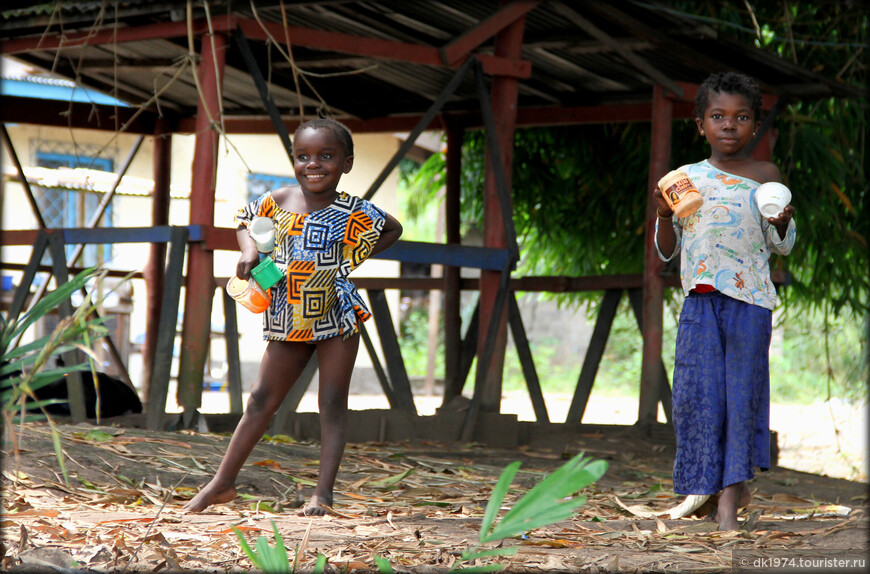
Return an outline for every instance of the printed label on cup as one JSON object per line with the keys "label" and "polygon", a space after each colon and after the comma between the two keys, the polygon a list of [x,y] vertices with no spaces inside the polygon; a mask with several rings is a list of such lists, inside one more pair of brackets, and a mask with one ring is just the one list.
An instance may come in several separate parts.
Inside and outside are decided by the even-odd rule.
{"label": "printed label on cup", "polygon": [[658,185],[666,201],[678,218],[686,217],[694,213],[700,208],[703,203],[703,198],[694,185],[686,173],[680,170],[673,170],[659,180]]}

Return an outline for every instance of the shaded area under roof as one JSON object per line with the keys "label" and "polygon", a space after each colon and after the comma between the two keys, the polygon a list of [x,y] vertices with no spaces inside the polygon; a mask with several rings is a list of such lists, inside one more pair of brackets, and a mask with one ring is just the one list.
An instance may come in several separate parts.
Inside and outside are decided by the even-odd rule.
{"label": "shaded area under roof", "polygon": [[[660,84],[679,94],[682,83],[697,84],[713,71],[739,71],[761,79],[765,92],[792,99],[827,97],[866,97],[866,91],[825,77],[717,31],[697,19],[666,8],[638,2],[516,2],[501,7],[496,0],[469,2],[463,0],[284,2],[231,3],[223,1],[210,2],[208,15],[201,6],[192,10],[190,24],[184,3],[128,0],[108,10],[99,2],[60,3],[57,12],[45,5],[4,9],[0,23],[2,52],[88,87],[173,119],[191,118],[196,112],[197,89],[192,72],[189,41],[198,55],[201,33],[210,29],[230,34],[242,28],[270,86],[270,93],[284,119],[298,119],[300,104],[308,118],[318,110],[346,121],[418,116],[431,106],[469,52],[488,58],[489,70],[506,70],[520,77],[518,101],[521,110],[546,110],[559,119],[558,110],[581,106],[626,105],[651,102],[653,85]],[[241,118],[262,117],[267,113],[240,53],[231,39],[227,45],[222,93],[225,116]],[[526,16],[522,62],[493,57],[493,34],[504,21],[522,13]],[[479,109],[475,84],[468,77],[445,104],[444,112],[473,113]],[[59,41],[59,22],[63,23],[64,41]]]}

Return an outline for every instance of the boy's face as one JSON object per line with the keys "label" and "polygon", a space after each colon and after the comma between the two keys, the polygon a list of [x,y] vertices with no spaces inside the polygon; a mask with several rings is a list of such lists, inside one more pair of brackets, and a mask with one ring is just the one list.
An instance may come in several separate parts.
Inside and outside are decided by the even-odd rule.
{"label": "boy's face", "polygon": [[353,156],[348,156],[342,143],[332,130],[320,128],[307,128],[297,133],[294,143],[294,171],[297,180],[304,191],[317,194],[335,192],[341,176],[351,170],[353,163]]}
{"label": "boy's face", "polygon": [[712,92],[703,118],[695,118],[699,131],[709,142],[713,150],[725,155],[732,155],[741,151],[749,142],[760,123],[754,116],[750,101],[743,95],[737,94]]}

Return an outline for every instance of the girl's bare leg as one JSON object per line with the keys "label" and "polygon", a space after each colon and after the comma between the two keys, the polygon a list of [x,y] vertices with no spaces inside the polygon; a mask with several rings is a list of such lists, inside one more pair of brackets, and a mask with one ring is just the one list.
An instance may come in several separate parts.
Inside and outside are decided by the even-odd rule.
{"label": "girl's bare leg", "polygon": [[348,395],[351,376],[359,345],[359,333],[345,341],[339,336],[317,342],[319,374],[319,389],[318,400],[321,430],[321,442],[318,481],[312,497],[300,513],[304,515],[325,515],[327,510],[322,505],[333,506],[333,488],[346,443],[347,426]]}
{"label": "girl's bare leg", "polygon": [[738,529],[739,525],[737,518],[737,512],[739,508],[747,506],[751,500],[751,494],[745,482],[740,482],[726,487],[722,492],[719,498],[717,512],[717,517],[719,524],[719,530],[734,530]]}
{"label": "girl's bare leg", "polygon": [[286,394],[299,377],[314,351],[314,346],[306,343],[295,342],[269,341],[260,366],[258,378],[253,387],[244,412],[237,426],[217,472],[211,481],[192,499],[182,508],[187,511],[198,512],[213,504],[229,502],[235,498],[236,492],[234,484],[239,471],[257,443],[263,435],[272,417],[281,404]]}

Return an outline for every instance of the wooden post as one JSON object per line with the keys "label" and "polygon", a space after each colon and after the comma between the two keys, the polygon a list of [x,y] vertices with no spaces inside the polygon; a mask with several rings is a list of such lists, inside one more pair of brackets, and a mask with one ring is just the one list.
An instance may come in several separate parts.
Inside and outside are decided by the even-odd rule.
{"label": "wooden post", "polygon": [[[143,270],[146,287],[147,310],[145,339],[142,352],[141,394],[144,410],[148,409],[151,382],[160,321],[160,309],[164,291],[166,247],[166,243],[151,243],[149,256]],[[153,161],[153,169],[154,187],[152,193],[152,226],[156,227],[168,225],[170,197],[171,161],[171,133],[164,132],[161,120],[154,138]]]}
{"label": "wooden post", "polygon": [[[218,122],[220,113],[219,88],[223,76],[226,40],[224,35],[218,34],[211,38],[207,34],[202,37],[202,57],[199,69],[201,92],[198,102],[196,121],[196,135],[190,205],[190,224],[197,225],[213,226],[214,212],[214,198],[219,140],[219,134],[212,122]],[[198,409],[201,404],[204,367],[209,343],[212,303],[215,290],[213,263],[213,252],[207,249],[204,243],[193,243],[189,247],[181,352],[178,381],[178,403],[187,411]]]}
{"label": "wooden post", "polygon": [[[444,266],[444,312],[445,366],[445,375],[443,404],[447,404],[454,396],[461,394],[464,380],[459,381],[459,360],[462,340],[461,327],[461,292],[460,287],[461,267]],[[464,130],[452,120],[445,118],[447,143],[446,160],[445,205],[445,231],[447,244],[461,244],[460,226],[461,180],[461,156]]]}
{"label": "wooden post", "polygon": [[670,168],[673,103],[665,96],[663,87],[656,85],[653,94],[650,167],[646,194],[647,198],[643,293],[642,363],[638,419],[638,426],[648,426],[656,420],[660,387],[663,323],[663,283],[661,272],[664,264],[658,256],[654,241],[656,213],[656,203],[652,198],[651,191],[660,179]]}
{"label": "wooden post", "polygon": [[[507,340],[507,313],[502,309],[494,309],[500,281],[500,272],[483,270],[480,279],[480,334],[478,338],[478,356],[482,356],[492,315],[497,312],[502,314],[496,337],[496,343],[480,391],[481,411],[500,412],[503,367]],[[492,106],[501,158],[508,190],[510,189],[518,90],[518,78],[494,75],[491,90]],[[507,246],[505,231],[492,164],[487,151],[485,167],[484,202],[484,247],[503,248]],[[520,60],[522,54],[522,43],[525,20],[524,15],[496,35],[495,42],[495,56]]]}

